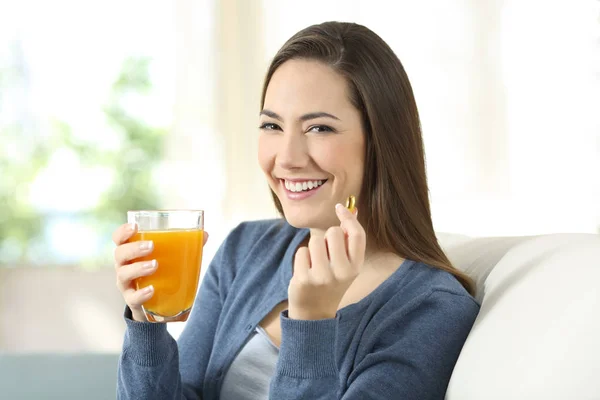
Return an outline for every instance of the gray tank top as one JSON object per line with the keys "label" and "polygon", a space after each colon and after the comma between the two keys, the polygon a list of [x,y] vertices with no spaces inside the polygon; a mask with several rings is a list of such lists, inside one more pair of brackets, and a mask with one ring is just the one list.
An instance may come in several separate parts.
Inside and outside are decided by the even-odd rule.
{"label": "gray tank top", "polygon": [[279,354],[279,349],[270,339],[266,332],[259,326],[245,345],[238,354],[232,363],[225,376],[221,388],[220,399],[225,400],[266,400],[269,396],[269,387],[271,379],[274,374]]}

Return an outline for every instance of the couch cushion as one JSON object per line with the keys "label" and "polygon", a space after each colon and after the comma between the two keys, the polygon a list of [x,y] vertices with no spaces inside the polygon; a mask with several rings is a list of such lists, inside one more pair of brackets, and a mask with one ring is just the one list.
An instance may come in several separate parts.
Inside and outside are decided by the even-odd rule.
{"label": "couch cushion", "polygon": [[600,236],[589,234],[562,234],[525,237],[472,239],[440,234],[439,239],[452,262],[475,278],[477,285],[477,297],[482,303],[481,311],[469,336],[454,370],[447,394],[448,400],[541,399],[598,399],[600,392],[600,246]]}

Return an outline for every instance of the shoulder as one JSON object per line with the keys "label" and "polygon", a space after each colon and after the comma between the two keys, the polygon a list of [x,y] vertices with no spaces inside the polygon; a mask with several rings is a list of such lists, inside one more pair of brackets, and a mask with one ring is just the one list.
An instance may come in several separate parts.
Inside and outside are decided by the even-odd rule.
{"label": "shoulder", "polygon": [[403,314],[414,312],[419,313],[419,320],[429,320],[433,325],[445,324],[449,322],[464,324],[470,328],[479,312],[480,307],[477,302],[451,273],[423,263],[408,260],[401,268],[406,268],[392,287],[393,294],[388,298],[396,310],[402,309]]}
{"label": "shoulder", "polygon": [[401,281],[397,283],[402,286],[402,291],[407,292],[415,297],[420,297],[435,294],[439,294],[443,297],[453,298],[458,297],[462,298],[467,302],[471,302],[477,305],[476,300],[471,296],[454,275],[448,272],[421,262],[407,260],[401,268],[406,268]]}
{"label": "shoulder", "polygon": [[475,300],[450,273],[419,262],[407,260],[398,270],[384,290],[380,291],[375,302],[362,312],[371,313],[370,321],[361,336],[368,338],[362,345],[366,353],[383,349],[397,348],[401,353],[413,348],[408,356],[413,357],[416,366],[426,361],[427,357],[445,358],[449,363],[456,358],[474,323],[479,312],[479,305]]}
{"label": "shoulder", "polygon": [[263,246],[267,244],[274,245],[287,242],[298,234],[300,230],[291,226],[283,219],[270,219],[268,220],[246,221],[241,223],[234,228],[227,237],[225,242],[229,246],[241,247],[242,251],[246,251],[255,246]]}

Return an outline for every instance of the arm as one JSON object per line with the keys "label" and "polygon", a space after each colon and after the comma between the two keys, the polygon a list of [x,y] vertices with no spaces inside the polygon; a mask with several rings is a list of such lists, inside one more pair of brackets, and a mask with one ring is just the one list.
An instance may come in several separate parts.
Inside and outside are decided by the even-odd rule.
{"label": "arm", "polygon": [[170,400],[180,399],[197,400],[201,398],[202,388],[207,365],[212,349],[213,341],[222,305],[221,291],[219,285],[219,279],[225,243],[216,254],[204,277],[190,317],[178,343],[169,334],[164,324],[133,321],[130,317],[126,319],[127,327],[122,354],[119,360],[117,394],[117,399]]}
{"label": "arm", "polygon": [[297,321],[282,318],[282,343],[276,375],[271,384],[271,399],[313,399],[376,400],[396,399],[407,400],[442,400],[459,354],[477,315],[479,307],[471,298],[442,291],[434,291],[389,315],[364,339],[358,350],[358,362],[349,375],[344,388],[340,387],[339,373],[335,358],[335,320]]}

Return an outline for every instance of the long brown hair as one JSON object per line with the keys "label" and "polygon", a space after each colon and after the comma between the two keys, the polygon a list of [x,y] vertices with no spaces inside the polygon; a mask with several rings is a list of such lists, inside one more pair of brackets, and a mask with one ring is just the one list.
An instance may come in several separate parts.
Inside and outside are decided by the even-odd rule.
{"label": "long brown hair", "polygon": [[[454,268],[437,241],[431,218],[421,126],[418,112],[411,85],[402,64],[389,46],[376,34],[364,26],[352,23],[328,22],[303,29],[288,40],[273,58],[267,73],[262,91],[261,110],[264,105],[266,90],[275,70],[290,59],[308,59],[323,62],[345,77],[349,90],[350,101],[361,112],[365,136],[365,159],[363,185],[358,199],[361,221],[369,239],[378,249],[395,253],[401,257],[425,263],[453,274],[470,293],[474,294],[474,284],[466,274]],[[272,192],[273,199],[279,212],[283,215],[282,205],[276,195]]]}

